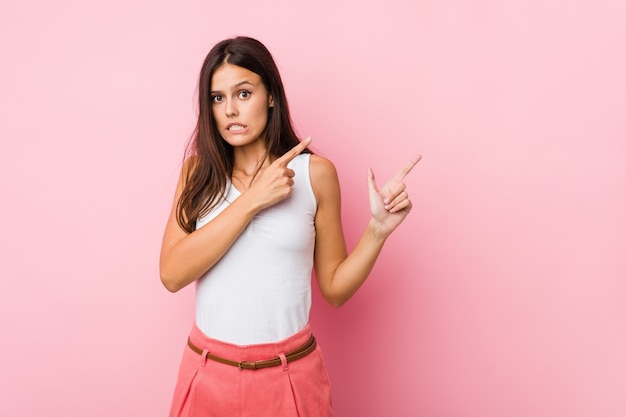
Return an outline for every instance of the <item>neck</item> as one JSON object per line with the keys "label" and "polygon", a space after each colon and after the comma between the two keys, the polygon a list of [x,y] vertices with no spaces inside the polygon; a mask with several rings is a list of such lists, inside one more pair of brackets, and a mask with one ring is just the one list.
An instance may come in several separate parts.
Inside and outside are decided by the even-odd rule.
{"label": "neck", "polygon": [[255,142],[251,144],[234,148],[234,163],[232,176],[231,180],[239,187],[240,191],[244,191],[250,187],[259,171],[269,164],[270,160],[264,143]]}
{"label": "neck", "polygon": [[248,176],[254,175],[258,170],[264,166],[269,159],[267,153],[265,146],[252,145],[238,147],[234,148],[234,162],[233,171]]}

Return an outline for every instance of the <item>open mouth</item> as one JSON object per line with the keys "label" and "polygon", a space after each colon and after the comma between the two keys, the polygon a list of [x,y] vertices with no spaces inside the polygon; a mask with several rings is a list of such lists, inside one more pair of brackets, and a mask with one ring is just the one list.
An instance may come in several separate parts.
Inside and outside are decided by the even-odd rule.
{"label": "open mouth", "polygon": [[235,132],[242,131],[246,129],[246,126],[241,124],[237,124],[233,123],[234,124],[229,124],[226,128],[227,131]]}

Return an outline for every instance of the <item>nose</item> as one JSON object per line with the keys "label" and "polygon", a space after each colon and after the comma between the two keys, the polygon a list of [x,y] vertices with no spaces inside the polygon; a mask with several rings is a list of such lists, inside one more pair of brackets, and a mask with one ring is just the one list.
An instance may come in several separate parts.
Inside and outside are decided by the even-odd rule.
{"label": "nose", "polygon": [[225,107],[225,112],[228,117],[238,116],[238,108],[237,108],[235,100],[226,100]]}

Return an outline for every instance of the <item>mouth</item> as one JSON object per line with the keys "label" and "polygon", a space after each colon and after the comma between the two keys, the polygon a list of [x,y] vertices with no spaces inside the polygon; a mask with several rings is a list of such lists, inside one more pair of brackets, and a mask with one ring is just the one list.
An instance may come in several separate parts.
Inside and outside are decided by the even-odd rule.
{"label": "mouth", "polygon": [[231,123],[226,126],[226,131],[233,132],[240,132],[244,131],[247,127],[246,125],[235,123]]}

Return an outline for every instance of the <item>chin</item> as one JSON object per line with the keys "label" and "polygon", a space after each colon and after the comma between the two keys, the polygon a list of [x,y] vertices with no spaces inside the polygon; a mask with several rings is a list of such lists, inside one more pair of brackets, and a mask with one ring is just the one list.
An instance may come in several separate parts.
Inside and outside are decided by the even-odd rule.
{"label": "chin", "polygon": [[233,138],[223,139],[233,147],[239,147],[253,144],[262,141],[260,138],[251,139],[248,137],[243,137],[239,138]]}

